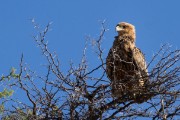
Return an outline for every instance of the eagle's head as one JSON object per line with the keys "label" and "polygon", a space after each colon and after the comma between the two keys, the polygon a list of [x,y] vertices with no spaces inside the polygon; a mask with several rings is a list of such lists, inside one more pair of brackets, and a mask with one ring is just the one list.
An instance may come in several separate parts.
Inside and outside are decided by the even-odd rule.
{"label": "eagle's head", "polygon": [[118,36],[127,36],[131,38],[135,41],[136,36],[135,33],[135,28],[132,24],[124,22],[120,22],[118,25],[117,23],[116,30],[118,32]]}

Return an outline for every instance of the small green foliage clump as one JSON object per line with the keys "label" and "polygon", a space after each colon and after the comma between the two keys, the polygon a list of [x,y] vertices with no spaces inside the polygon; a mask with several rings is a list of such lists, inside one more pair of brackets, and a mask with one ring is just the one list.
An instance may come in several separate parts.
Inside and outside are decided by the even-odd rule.
{"label": "small green foliage clump", "polygon": [[17,78],[19,78],[19,74],[14,73],[16,72],[16,69],[13,67],[12,66],[9,77],[11,78],[12,77],[16,79]]}
{"label": "small green foliage clump", "polygon": [[12,95],[14,91],[13,90],[9,90],[5,89],[1,92],[0,93],[0,98],[7,97]]}

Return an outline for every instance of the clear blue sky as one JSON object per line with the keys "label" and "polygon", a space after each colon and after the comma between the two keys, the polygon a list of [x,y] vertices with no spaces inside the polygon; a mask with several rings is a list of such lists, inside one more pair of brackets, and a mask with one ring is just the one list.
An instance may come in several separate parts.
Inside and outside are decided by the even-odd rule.
{"label": "clear blue sky", "polygon": [[[117,23],[122,21],[129,22],[135,25],[137,33],[137,45],[146,55],[147,61],[149,61],[152,56],[159,48],[162,43],[170,43],[175,48],[180,48],[180,37],[179,39],[180,31],[180,0],[153,0],[149,1],[141,0],[91,0],[53,0],[1,0],[0,7],[0,39],[1,43],[0,52],[1,59],[0,60],[0,74],[6,74],[13,65],[16,69],[18,67],[21,55],[23,53],[26,62],[35,70],[44,63],[40,50],[37,47],[32,36],[35,35],[35,30],[32,25],[30,19],[34,18],[43,28],[48,22],[53,22],[51,30],[48,34],[47,39],[49,42],[50,49],[57,52],[60,58],[63,68],[67,65],[71,59],[77,64],[80,59],[85,41],[85,37],[89,35],[93,38],[97,38],[101,28],[99,20],[106,20],[106,27],[110,30],[105,35],[103,46],[106,56],[109,49],[112,45],[116,33],[114,28]],[[90,61],[89,66],[93,65],[94,56],[89,56]]]}
{"label": "clear blue sky", "polygon": [[108,50],[111,46],[116,34],[114,28],[117,23],[123,21],[130,22],[136,26],[137,36],[137,45],[146,55],[148,61],[153,53],[159,48],[162,43],[170,43],[174,48],[179,48],[180,20],[180,1],[178,0],[169,1],[159,0],[153,0],[149,1],[139,0],[134,1],[130,0],[115,0],[111,1],[107,0],[102,1],[94,0],[89,1],[81,0],[72,1],[68,0],[65,1],[61,0],[51,0],[53,1],[45,0],[3,0],[0,5],[0,16],[1,14],[0,23],[1,28],[0,31],[0,39],[1,43],[0,52],[1,57],[0,62],[0,73],[6,73],[11,66],[18,67],[20,57],[22,52],[23,52],[27,63],[33,66],[41,64],[41,53],[34,43],[32,36],[35,35],[35,31],[29,19],[35,18],[36,21],[43,27],[49,22],[53,22],[52,26],[47,38],[49,42],[50,48],[58,53],[64,63],[72,59],[75,61],[81,55],[85,40],[85,36],[89,35],[93,38],[97,38],[101,28],[99,20],[103,20],[106,19],[106,26],[110,30],[106,33],[103,46],[105,50],[105,54],[107,54]]}
{"label": "clear blue sky", "polygon": [[149,1],[139,0],[134,1],[130,0],[115,0],[111,1],[107,0],[101,1],[93,0],[89,1],[81,0],[74,1],[66,0],[67,1],[59,0],[51,0],[53,1],[45,0],[7,0],[1,1],[0,8],[0,16],[1,14],[0,23],[1,28],[0,31],[0,39],[1,43],[0,52],[1,57],[0,62],[0,73],[7,73],[11,66],[18,67],[21,54],[23,52],[27,63],[33,66],[43,64],[41,61],[42,57],[40,52],[33,40],[32,36],[35,35],[35,30],[29,19],[35,18],[36,22],[40,24],[43,28],[48,22],[53,22],[52,26],[47,38],[52,51],[56,51],[64,64],[67,64],[70,59],[77,60],[82,53],[82,49],[84,45],[86,36],[89,35],[94,38],[98,37],[101,28],[99,20],[106,20],[106,25],[109,30],[105,35],[104,43],[103,46],[105,50],[105,55],[107,54],[108,50],[111,46],[116,34],[114,28],[117,23],[124,21],[132,23],[136,26],[137,36],[137,45],[146,55],[147,60],[150,60],[153,53],[157,51],[161,44],[166,43],[170,43],[173,47],[178,48],[180,47],[179,41],[180,27],[180,1],[178,0],[169,1],[159,0],[153,0]]}

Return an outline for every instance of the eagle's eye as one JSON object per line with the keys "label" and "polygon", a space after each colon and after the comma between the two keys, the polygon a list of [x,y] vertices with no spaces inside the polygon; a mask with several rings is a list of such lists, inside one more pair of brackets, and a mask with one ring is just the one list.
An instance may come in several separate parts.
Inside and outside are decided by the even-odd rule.
{"label": "eagle's eye", "polygon": [[123,25],[122,28],[125,29],[127,27]]}

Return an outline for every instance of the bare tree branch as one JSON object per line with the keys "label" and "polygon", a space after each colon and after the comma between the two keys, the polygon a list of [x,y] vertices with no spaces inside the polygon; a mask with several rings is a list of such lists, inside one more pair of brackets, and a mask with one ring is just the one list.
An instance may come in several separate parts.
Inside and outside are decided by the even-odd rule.
{"label": "bare tree branch", "polygon": [[[149,99],[140,104],[138,104],[131,100],[122,101],[120,98],[114,98],[111,94],[111,83],[107,77],[105,69],[106,65],[104,58],[104,53],[102,45],[103,38],[107,30],[103,21],[102,28],[98,39],[94,41],[94,47],[96,47],[96,54],[98,58],[99,65],[89,70],[86,50],[88,46],[86,42],[83,52],[81,61],[76,67],[72,61],[71,63],[68,72],[64,73],[61,69],[62,64],[60,61],[56,53],[50,51],[46,38],[48,32],[51,24],[49,23],[41,33],[40,26],[33,21],[34,27],[38,30],[39,34],[34,38],[42,53],[46,60],[45,75],[41,75],[30,69],[27,64],[24,63],[24,55],[21,56],[20,65],[18,74],[12,73],[6,76],[1,77],[0,81],[6,83],[4,79],[12,79],[8,84],[8,86],[16,90],[18,89],[20,93],[24,96],[24,100],[19,100],[13,96],[9,98],[5,98],[1,100],[4,104],[12,105],[10,108],[4,108],[2,119],[10,118],[15,120],[18,119],[38,119],[36,120],[50,119],[63,120],[61,119],[80,120],[85,120],[90,119],[94,120],[125,119],[135,119],[141,117],[155,119],[175,119],[180,117],[180,76],[179,78],[180,68],[179,64],[180,56],[180,50],[173,50],[167,45],[162,46],[158,52],[154,55],[148,65],[150,82],[146,84],[147,90],[138,98],[142,98],[147,95]],[[128,96],[122,96],[126,99]]]}

